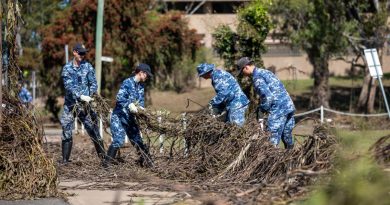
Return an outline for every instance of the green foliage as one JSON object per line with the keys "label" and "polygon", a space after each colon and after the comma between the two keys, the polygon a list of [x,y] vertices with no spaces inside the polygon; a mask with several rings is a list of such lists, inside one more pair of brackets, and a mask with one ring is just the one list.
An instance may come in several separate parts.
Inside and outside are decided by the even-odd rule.
{"label": "green foliage", "polygon": [[238,17],[239,23],[237,28],[237,32],[232,31],[227,25],[218,26],[213,35],[215,40],[214,47],[217,52],[224,61],[227,68],[233,68],[235,61],[239,58],[245,56],[251,57],[258,65],[262,65],[261,54],[265,52],[264,41],[271,27],[271,22],[267,11],[265,2],[258,0],[252,2],[245,7],[238,10]]}
{"label": "green foliage", "polygon": [[213,37],[215,40],[213,47],[214,47],[216,51],[222,59],[224,59],[226,67],[230,68],[234,66],[234,62],[237,57],[236,57],[238,52],[236,48],[236,40],[238,37],[236,33],[232,31],[230,27],[226,25],[221,25],[216,28],[216,29],[213,34]]}
{"label": "green foliage", "polygon": [[336,163],[335,171],[332,175],[331,179],[328,183],[314,192],[313,196],[312,196],[302,204],[316,204],[320,205],[331,204],[354,204],[358,205],[369,204],[377,204],[382,205],[390,203],[390,199],[388,195],[390,191],[390,179],[388,173],[386,173],[369,157],[368,148],[372,145],[381,137],[389,133],[389,130],[383,131],[366,131],[368,130],[358,131],[336,130],[336,135],[341,139],[338,159]]}
{"label": "green foliage", "polygon": [[335,175],[328,185],[321,189],[312,197],[303,204],[315,204],[319,205],[336,204],[352,204],[356,205],[375,204],[382,205],[389,204],[390,202],[388,195],[390,190],[388,185],[390,181],[386,174],[370,160],[364,160],[360,159],[351,163],[350,161],[344,161],[339,164],[343,164],[339,169],[339,173]]}
{"label": "green foliage", "polygon": [[[152,82],[155,86],[163,88],[175,88],[176,85],[181,86],[186,84],[179,80],[187,80],[186,68],[180,66],[181,61],[189,62],[195,60],[197,51],[200,45],[200,38],[195,31],[189,29],[181,14],[176,12],[169,12],[165,14],[158,13],[152,8],[155,2],[151,0],[127,1],[112,0],[105,2],[103,44],[103,55],[114,57],[114,63],[103,63],[101,92],[104,96],[114,98],[121,82],[131,74],[135,66],[140,62],[148,63],[151,67],[156,76]],[[87,58],[94,65],[94,53],[96,14],[96,1],[92,0],[72,1],[71,6],[57,13],[51,24],[41,31],[44,38],[42,42],[43,61],[45,66],[43,74],[45,81],[45,86],[50,89],[49,101],[52,112],[56,111],[56,97],[63,95],[63,88],[60,74],[64,61],[64,45],[69,43],[70,49],[77,42],[83,42],[88,49]],[[186,77],[176,77],[175,73],[180,73],[184,71]]]}
{"label": "green foliage", "polygon": [[205,47],[201,47],[197,53],[195,59],[193,59],[189,57],[185,57],[180,61],[173,65],[175,66],[174,67],[179,68],[181,69],[175,69],[174,72],[173,76],[175,76],[174,82],[174,86],[173,86],[176,92],[180,93],[181,92],[188,91],[188,89],[193,88],[196,84],[196,80],[198,79],[193,77],[196,76],[196,69],[193,68],[195,68],[201,63],[205,62],[209,62],[211,61],[210,56],[213,56],[212,55],[211,51],[207,48]]}
{"label": "green foliage", "polygon": [[[226,69],[233,71],[235,68],[235,61],[244,56],[250,57],[255,62],[258,67],[263,65],[261,54],[265,52],[266,48],[265,47],[264,42],[271,28],[271,22],[267,10],[269,2],[260,0],[250,2],[246,7],[238,9],[238,17],[239,23],[237,28],[237,32],[232,31],[230,27],[226,25],[222,25],[216,28],[213,34],[215,41],[213,45],[214,48],[219,55],[224,61]],[[246,77],[238,80],[244,92],[252,101],[255,101],[256,96],[252,87],[248,79]],[[254,105],[251,104],[250,110],[254,109]]]}
{"label": "green foliage", "polygon": [[279,33],[277,37],[283,41],[287,41],[293,45],[302,48],[307,54],[310,62],[314,68],[313,74],[314,78],[314,82],[313,95],[311,99],[311,107],[317,107],[322,105],[326,107],[329,106],[329,87],[328,83],[329,73],[328,63],[331,58],[343,56],[348,52],[349,46],[349,41],[348,36],[353,36],[356,32],[356,22],[351,21],[347,18],[350,10],[350,5],[347,1],[341,0],[330,1],[316,0],[311,1],[303,0],[274,0],[272,5],[268,9],[273,16],[273,20]]}

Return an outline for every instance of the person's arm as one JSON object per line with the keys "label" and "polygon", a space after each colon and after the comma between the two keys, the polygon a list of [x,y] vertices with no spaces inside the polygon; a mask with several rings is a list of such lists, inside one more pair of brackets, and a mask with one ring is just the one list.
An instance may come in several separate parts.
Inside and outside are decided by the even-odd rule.
{"label": "person's arm", "polygon": [[264,81],[264,79],[260,77],[261,78],[256,78],[254,81],[254,85],[256,93],[260,96],[260,102],[261,100],[259,107],[262,112],[268,111],[271,107],[274,97],[272,93],[269,88],[268,84]]}
{"label": "person's arm", "polygon": [[226,74],[225,76],[220,74],[216,72],[214,75],[216,75],[214,81],[214,87],[216,94],[211,100],[209,104],[213,106],[214,107],[216,107],[222,103],[226,100],[228,96],[231,91],[229,89],[229,78],[227,78]]}
{"label": "person's arm", "polygon": [[144,95],[145,97],[144,91],[144,87],[142,84],[138,90],[139,97],[138,102],[140,107],[141,106],[143,109],[145,106],[144,104],[145,100]]}
{"label": "person's arm", "polygon": [[32,97],[31,93],[27,90],[26,89],[26,94],[27,102],[30,103],[32,102]]}
{"label": "person's arm", "polygon": [[125,80],[121,86],[118,92],[117,97],[117,103],[118,103],[124,108],[128,108],[129,104],[134,103],[135,103],[135,95],[134,97],[135,89],[134,84],[129,80]]}
{"label": "person's arm", "polygon": [[73,96],[77,99],[79,99],[81,95],[81,92],[80,92],[76,82],[75,83],[71,76],[66,66],[64,66],[61,75],[63,80],[64,86],[67,91],[71,92]]}
{"label": "person's arm", "polygon": [[95,71],[91,64],[88,63],[89,69],[90,70],[87,75],[87,79],[89,84],[89,94],[91,97],[94,93],[98,93],[97,92],[98,87],[96,78]]}

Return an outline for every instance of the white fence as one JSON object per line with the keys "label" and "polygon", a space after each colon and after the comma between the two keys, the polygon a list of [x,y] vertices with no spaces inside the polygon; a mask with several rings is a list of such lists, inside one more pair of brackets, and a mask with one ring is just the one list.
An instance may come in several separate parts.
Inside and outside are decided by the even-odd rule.
{"label": "white fence", "polygon": [[343,112],[335,110],[321,106],[322,107],[318,108],[308,111],[301,113],[295,114],[294,117],[298,117],[314,113],[320,111],[320,120],[322,124],[324,121],[324,113],[325,111],[336,114],[349,116],[356,117],[379,117],[388,116],[388,113],[369,114],[363,114],[351,113]]}
{"label": "white fence", "polygon": [[[320,112],[320,122],[324,124],[324,119],[325,111],[328,112],[340,115],[343,115],[355,117],[383,117],[388,116],[388,113],[368,114],[363,114],[353,113],[343,112],[335,110],[321,106],[321,107],[315,109],[300,113],[295,114],[294,117],[299,117],[307,115],[318,112]],[[163,153],[164,149],[164,145],[163,147],[165,135],[164,133],[160,133],[159,136],[159,144],[160,142],[159,149],[160,153]],[[186,113],[182,113],[181,116],[182,127],[184,131],[187,127],[187,124]],[[103,138],[103,124],[101,118],[100,120],[99,127],[99,131],[102,138]],[[163,120],[162,114],[158,114],[157,121],[161,124]],[[74,125],[75,130],[74,131],[78,132],[78,122],[76,117],[75,119],[75,127]],[[84,136],[85,131],[84,126],[81,122],[81,132]],[[128,138],[126,135],[125,139],[125,143],[128,143]],[[184,147],[186,147],[185,152],[186,155],[188,151],[186,146]],[[111,109],[110,114],[111,115],[112,114],[112,110]],[[186,143],[184,140],[184,144],[186,145]],[[142,137],[142,132],[141,135]]]}

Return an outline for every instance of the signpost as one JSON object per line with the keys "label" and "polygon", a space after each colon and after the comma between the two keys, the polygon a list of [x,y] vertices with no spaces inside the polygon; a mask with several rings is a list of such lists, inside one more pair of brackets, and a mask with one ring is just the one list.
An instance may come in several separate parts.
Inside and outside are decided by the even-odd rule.
{"label": "signpost", "polygon": [[390,112],[387,100],[381,78],[383,75],[383,74],[377,51],[375,48],[373,49],[365,49],[364,52],[367,63],[367,65],[369,69],[370,74],[373,78],[377,78],[379,82],[381,88],[382,94],[384,98],[386,109],[389,117],[390,119]]}

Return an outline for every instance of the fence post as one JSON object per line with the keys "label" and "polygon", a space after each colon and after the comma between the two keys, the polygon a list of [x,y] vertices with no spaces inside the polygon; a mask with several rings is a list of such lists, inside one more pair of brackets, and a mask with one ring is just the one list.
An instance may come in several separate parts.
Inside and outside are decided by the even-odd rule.
{"label": "fence post", "polygon": [[[164,141],[164,134],[161,134],[160,132],[159,139],[159,152],[162,153],[163,153],[163,149],[164,149],[163,145]],[[162,116],[160,115],[162,115],[161,111],[157,111],[157,119],[159,128],[160,128],[162,121]]]}
{"label": "fence post", "polygon": [[103,139],[103,123],[101,118],[100,116],[99,123],[99,129],[100,139]]}
{"label": "fence post", "polygon": [[74,130],[77,134],[78,130],[78,121],[77,123],[78,119],[79,118],[75,117],[74,122]]}
{"label": "fence post", "polygon": [[324,121],[324,109],[323,105],[321,105],[320,109],[321,119],[320,117],[321,123],[321,125]]}
{"label": "fence post", "polygon": [[85,133],[85,128],[83,123],[81,123],[82,127],[81,125],[81,132],[83,136]]}
{"label": "fence post", "polygon": [[[182,113],[181,116],[182,114],[182,121],[183,131],[185,131],[187,126],[187,124],[186,113]],[[183,138],[184,146],[184,156],[187,157],[188,155],[188,145],[186,140],[184,136]]]}

